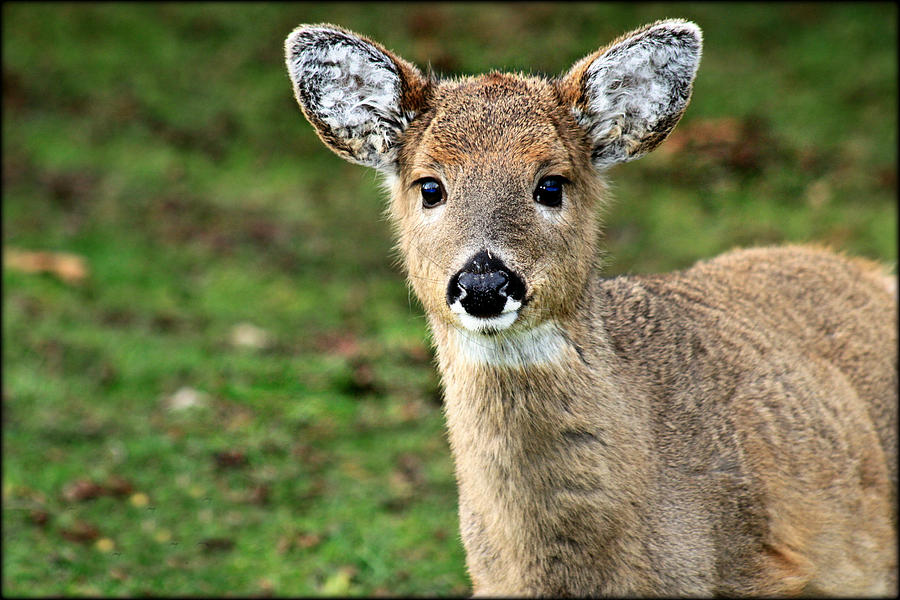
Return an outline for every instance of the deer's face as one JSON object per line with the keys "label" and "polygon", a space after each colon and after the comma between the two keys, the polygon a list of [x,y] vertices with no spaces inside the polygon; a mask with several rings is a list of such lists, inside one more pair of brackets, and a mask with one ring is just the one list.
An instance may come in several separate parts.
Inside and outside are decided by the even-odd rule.
{"label": "deer's face", "polygon": [[397,222],[401,248],[412,286],[429,313],[450,325],[474,332],[489,334],[510,328],[528,328],[569,311],[591,267],[594,252],[596,179],[589,160],[590,149],[573,117],[559,101],[555,88],[543,81],[494,74],[438,87],[432,98],[433,107],[411,126],[401,145],[398,177],[393,185],[392,215]]}
{"label": "deer's face", "polygon": [[383,171],[392,187],[392,214],[411,284],[433,320],[481,334],[534,327],[547,320],[562,318],[574,308],[593,265],[599,173],[611,164],[636,159],[657,146],[672,130],[686,108],[700,57],[701,39],[697,25],[673,19],[646,26],[577,62],[565,76],[555,80],[496,73],[446,82],[424,77],[415,67],[374,42],[333,25],[300,26],[286,39],[286,59],[296,98],[321,139],[341,157]]}

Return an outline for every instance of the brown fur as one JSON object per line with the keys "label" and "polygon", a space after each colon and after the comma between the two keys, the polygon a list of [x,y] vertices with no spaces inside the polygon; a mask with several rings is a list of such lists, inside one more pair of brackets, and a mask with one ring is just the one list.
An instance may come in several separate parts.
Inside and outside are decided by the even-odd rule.
{"label": "brown fur", "polygon": [[[399,63],[418,106],[415,117],[396,142],[391,214],[410,284],[424,305],[433,332],[446,395],[445,411],[459,486],[460,528],[476,595],[892,595],[896,593],[897,375],[896,283],[875,263],[804,245],[737,250],[676,273],[603,279],[596,270],[597,217],[605,188],[593,165],[615,135],[630,136],[614,160],[627,161],[653,148],[671,131],[685,107],[676,104],[653,128],[612,127],[598,143],[576,118],[587,105],[584,79],[592,62],[652,29],[648,26],[583,59],[560,81],[499,73],[448,81],[426,81],[407,63]],[[490,248],[527,281],[528,301],[509,330],[490,336],[464,332],[444,297],[449,278],[480,248]],[[549,323],[557,329],[558,351],[535,346],[540,359],[520,364],[496,364],[478,355],[480,345],[521,344],[521,337]],[[565,206],[558,212],[536,210],[531,190],[547,174],[568,177]],[[441,181],[448,199],[440,208],[423,210],[415,181],[427,176]],[[316,116],[310,119],[325,142],[342,154],[344,149]],[[665,22],[666,26],[679,35],[680,22]]]}

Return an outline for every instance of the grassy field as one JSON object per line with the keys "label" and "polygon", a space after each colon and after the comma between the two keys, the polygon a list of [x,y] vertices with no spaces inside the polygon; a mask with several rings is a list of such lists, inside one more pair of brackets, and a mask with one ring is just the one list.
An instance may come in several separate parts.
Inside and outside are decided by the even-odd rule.
{"label": "grassy field", "polygon": [[[365,33],[407,58],[447,76],[496,68],[556,74],[620,33],[661,17],[680,16],[695,20],[705,31],[705,51],[692,103],[674,136],[654,155],[611,171],[615,199],[605,216],[607,274],[674,269],[738,245],[812,240],[894,264],[897,250],[897,7],[893,4],[326,4],[3,4],[3,594],[8,595],[464,595],[470,592],[457,528],[455,483],[441,415],[441,393],[422,313],[391,260],[391,241],[374,172],[343,162],[320,144],[294,102],[283,64],[282,40],[298,23],[328,21]],[[43,261],[49,272],[28,272],[28,251],[72,254]]]}

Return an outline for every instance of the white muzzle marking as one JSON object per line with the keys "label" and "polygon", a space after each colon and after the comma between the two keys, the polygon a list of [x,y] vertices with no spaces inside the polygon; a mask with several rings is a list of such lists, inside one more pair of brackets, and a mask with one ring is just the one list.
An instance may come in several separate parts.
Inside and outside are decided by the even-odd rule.
{"label": "white muzzle marking", "polygon": [[466,311],[461,302],[466,294],[464,289],[462,294],[450,307],[451,311],[457,315],[463,327],[468,330],[477,333],[483,333],[489,331],[493,331],[497,332],[505,330],[513,324],[518,316],[518,311],[522,305],[521,301],[507,297],[501,314],[495,317],[485,318],[473,316]]}

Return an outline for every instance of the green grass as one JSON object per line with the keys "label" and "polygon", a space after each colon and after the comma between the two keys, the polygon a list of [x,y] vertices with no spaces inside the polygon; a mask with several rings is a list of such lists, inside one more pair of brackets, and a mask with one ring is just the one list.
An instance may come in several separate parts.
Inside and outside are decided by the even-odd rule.
{"label": "green grass", "polygon": [[[894,4],[232,4],[3,4],[3,248],[72,252],[87,259],[90,278],[74,286],[46,274],[3,272],[3,593],[9,595],[318,595],[464,595],[470,593],[456,521],[456,491],[425,322],[391,259],[392,243],[374,173],[341,161],[321,145],[295,105],[283,66],[282,39],[298,23],[328,21],[368,34],[409,59],[448,75],[498,68],[554,74],[626,30],[668,15],[694,19],[705,31],[705,52],[692,104],[679,127],[682,147],[612,170],[614,201],[606,212],[605,263],[609,274],[677,269],[737,245],[814,241],[888,262],[896,262],[897,10]],[[247,321],[269,332],[270,344],[261,350],[230,343],[233,326]],[[107,486],[118,479],[129,483],[118,492],[80,500],[70,487],[80,481]],[[172,412],[166,400],[183,387],[202,392],[203,405]],[[720,133],[684,142],[710,124]]]}

